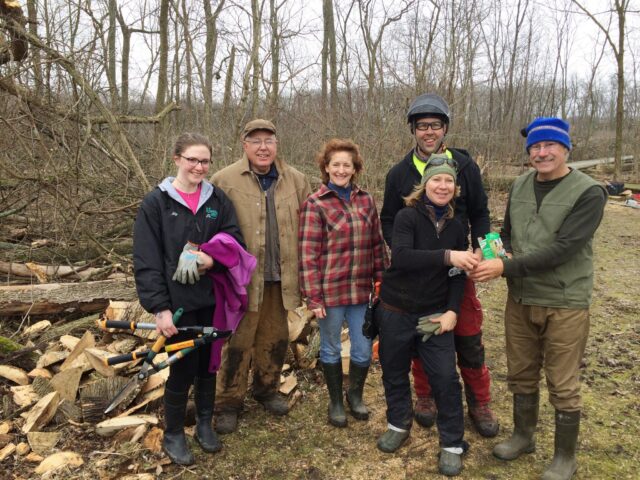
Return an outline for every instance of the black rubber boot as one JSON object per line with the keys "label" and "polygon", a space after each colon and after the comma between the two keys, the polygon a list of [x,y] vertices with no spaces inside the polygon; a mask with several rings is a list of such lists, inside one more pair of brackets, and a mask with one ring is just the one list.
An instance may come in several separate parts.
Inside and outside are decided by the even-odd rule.
{"label": "black rubber boot", "polygon": [[164,398],[165,420],[165,427],[162,445],[164,450],[167,454],[173,463],[181,465],[192,465],[194,462],[194,458],[188,447],[184,430],[185,417],[188,395],[188,391],[182,392],[174,392],[165,388]]}
{"label": "black rubber boot", "polygon": [[514,430],[510,438],[496,445],[493,450],[493,455],[502,460],[513,460],[525,453],[531,453],[535,451],[535,431],[538,419],[539,403],[539,392],[532,394],[514,394],[513,399],[513,408]]}
{"label": "black rubber boot", "polygon": [[346,399],[349,406],[351,415],[358,420],[369,420],[369,413],[366,406],[363,401],[363,392],[364,386],[369,370],[369,366],[363,367],[355,365],[352,361],[349,366],[349,387],[346,394]]}
{"label": "black rubber boot", "polygon": [[196,378],[194,382],[194,398],[196,409],[196,427],[195,436],[204,451],[210,453],[214,453],[222,450],[222,444],[212,426],[215,397],[216,381],[216,376],[206,378]]}
{"label": "black rubber boot", "polygon": [[342,392],[343,380],[342,363],[330,364],[322,363],[325,380],[329,393],[330,401],[328,409],[328,421],[331,425],[342,428],[347,426],[347,421],[343,401]]}
{"label": "black rubber boot", "polygon": [[572,412],[556,410],[555,417],[555,445],[554,456],[551,465],[547,468],[542,476],[542,480],[569,480],[573,476],[577,469],[577,464],[575,455],[579,430],[581,411]]}

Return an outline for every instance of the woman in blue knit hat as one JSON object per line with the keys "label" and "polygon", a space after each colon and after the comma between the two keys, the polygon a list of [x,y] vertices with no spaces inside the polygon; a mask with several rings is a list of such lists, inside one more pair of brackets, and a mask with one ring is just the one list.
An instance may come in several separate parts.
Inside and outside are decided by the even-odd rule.
{"label": "woman in blue knit hat", "polygon": [[387,429],[378,440],[378,448],[385,452],[395,452],[408,438],[413,419],[409,374],[412,357],[418,356],[425,371],[429,376],[437,409],[437,424],[440,441],[439,471],[446,475],[456,475],[462,470],[462,455],[466,449],[461,390],[456,369],[456,356],[453,330],[456,324],[466,280],[465,271],[452,267],[451,254],[455,250],[463,259],[463,268],[471,270],[479,263],[471,251],[466,251],[463,225],[453,216],[456,187],[456,164],[445,154],[435,154],[430,157],[421,182],[410,196],[405,198],[406,207],[396,215],[393,230],[391,267],[384,274],[380,296],[381,301],[376,313],[380,339],[379,350],[387,408]]}

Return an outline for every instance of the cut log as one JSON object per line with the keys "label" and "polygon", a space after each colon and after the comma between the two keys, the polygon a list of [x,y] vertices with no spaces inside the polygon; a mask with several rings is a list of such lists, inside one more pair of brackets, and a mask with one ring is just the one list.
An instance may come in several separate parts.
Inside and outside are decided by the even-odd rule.
{"label": "cut log", "polygon": [[133,300],[136,296],[135,287],[132,279],[117,279],[82,283],[50,284],[21,286],[0,286],[0,315],[20,315],[28,313],[32,315],[52,314],[72,311],[89,312],[98,312],[103,310],[109,305],[109,299],[126,300]]}
{"label": "cut log", "polygon": [[130,440],[132,444],[133,443],[137,442],[146,434],[148,427],[148,425],[144,424],[146,425],[141,425],[136,428],[133,435]]}
{"label": "cut log", "polygon": [[63,423],[68,420],[78,423],[82,423],[82,411],[79,405],[68,400],[62,400],[58,406],[58,410],[54,419],[58,423]]}
{"label": "cut log", "polygon": [[38,377],[34,379],[31,385],[32,389],[37,394],[39,398],[41,398],[55,390],[51,384],[50,380],[43,377]]}
{"label": "cut log", "polygon": [[31,378],[42,377],[47,379],[51,379],[53,375],[52,374],[48,369],[44,368],[34,368],[34,369],[27,373],[27,375]]}
{"label": "cut log", "polygon": [[76,396],[81,376],[82,376],[82,368],[78,367],[62,371],[54,376],[51,380],[51,386],[60,394],[60,398],[68,400],[72,402],[75,401]]}
{"label": "cut log", "polygon": [[48,320],[44,320],[37,322],[30,326],[25,329],[21,334],[26,337],[35,336],[40,334],[44,331],[51,327],[51,322]]}
{"label": "cut log", "polygon": [[164,395],[164,388],[161,388],[148,392],[144,395],[142,397],[141,401],[118,416],[119,417],[124,417],[132,414],[139,410],[148,404],[163,397]]}
{"label": "cut log", "polygon": [[18,263],[0,261],[0,272],[14,276],[30,278],[35,276],[40,282],[46,282],[48,278],[60,278],[69,277],[79,279],[89,278],[97,273],[100,273],[102,269],[93,267],[85,268],[81,267],[59,266],[41,264],[29,262],[24,264]]}
{"label": "cut log", "polygon": [[80,340],[75,346],[69,355],[61,366],[61,372],[69,368],[76,358],[78,358],[85,350],[87,348],[93,347],[95,344],[95,339],[92,333],[88,329],[84,334]]}
{"label": "cut log", "polygon": [[38,401],[39,396],[33,389],[31,385],[22,386],[10,387],[11,392],[14,403],[21,407],[27,407]]}
{"label": "cut log", "polygon": [[44,368],[55,364],[61,362],[67,358],[70,352],[66,351],[50,350],[43,355],[39,358],[36,367],[39,368]]}
{"label": "cut log", "polygon": [[0,365],[0,376],[7,379],[16,384],[21,385],[27,385],[30,383],[29,378],[26,372],[20,368],[6,365]]}
{"label": "cut log", "polygon": [[55,415],[58,405],[60,397],[59,392],[52,392],[38,401],[28,414],[25,423],[22,428],[22,433],[27,433],[38,430],[47,424]]}
{"label": "cut log", "polygon": [[39,455],[48,455],[55,447],[61,437],[61,432],[31,432],[27,434],[27,439],[32,451]]}
{"label": "cut log", "polygon": [[27,442],[20,442],[16,447],[16,452],[19,456],[23,456],[27,455],[30,451],[31,450]]}
{"label": "cut log", "polygon": [[309,322],[313,316],[313,313],[306,308],[306,306],[302,306],[288,312],[287,317],[288,322],[289,342],[297,342],[304,333]]}
{"label": "cut log", "polygon": [[41,463],[44,458],[40,455],[34,452],[31,452],[25,456],[24,460],[31,463]]}
{"label": "cut log", "polygon": [[291,374],[286,376],[280,386],[279,391],[281,393],[284,395],[288,395],[296,388],[297,384],[297,380],[295,374]]}
{"label": "cut log", "polygon": [[14,435],[5,433],[4,434],[0,434],[0,448],[3,448],[8,444],[14,441]]}
{"label": "cut log", "polygon": [[0,434],[6,434],[10,432],[12,430],[13,426],[11,422],[7,421],[3,421],[1,422],[0,423]]}
{"label": "cut log", "polygon": [[80,340],[81,339],[71,335],[64,335],[60,337],[59,342],[68,350],[72,351],[80,341]]}
{"label": "cut log", "polygon": [[0,462],[4,461],[6,458],[13,454],[16,450],[16,446],[14,443],[10,443],[6,445],[5,446],[5,447],[0,450]]}
{"label": "cut log", "polygon": [[156,417],[151,415],[134,415],[136,416],[117,417],[106,420],[96,425],[96,433],[101,436],[108,437],[123,429],[148,424],[157,425],[158,421]]}
{"label": "cut log", "polygon": [[42,474],[56,470],[65,467],[65,468],[81,466],[84,462],[81,456],[75,452],[65,451],[53,454],[44,459],[35,469],[35,473],[42,475]]}
{"label": "cut log", "polygon": [[[95,370],[101,374],[106,377],[111,377],[115,375],[115,370],[112,366],[106,365],[105,360],[111,356],[114,356],[107,352],[96,348],[86,348],[84,351],[85,356],[91,365]],[[118,365],[123,368],[127,365]]]}
{"label": "cut log", "polygon": [[104,378],[89,384],[80,389],[80,406],[82,410],[82,416],[85,422],[96,423],[104,418],[104,411],[111,402],[114,397],[119,393],[129,380],[128,378],[117,376],[114,377]]}

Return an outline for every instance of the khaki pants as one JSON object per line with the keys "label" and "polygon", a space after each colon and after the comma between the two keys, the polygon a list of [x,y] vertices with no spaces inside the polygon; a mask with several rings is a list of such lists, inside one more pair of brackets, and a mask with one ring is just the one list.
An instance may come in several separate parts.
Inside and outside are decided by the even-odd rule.
{"label": "khaki pants", "polygon": [[241,321],[235,333],[223,349],[220,369],[218,375],[216,394],[216,407],[218,411],[242,409],[244,399],[248,386],[248,378],[249,368],[253,369],[253,396],[260,399],[276,393],[288,345],[288,326],[286,312],[283,304],[280,282],[265,282],[263,301],[258,312],[248,312]]}
{"label": "khaki pants", "polygon": [[549,394],[550,403],[558,410],[567,411],[581,410],[582,405],[578,372],[585,348],[589,329],[589,309],[570,309],[523,305],[515,302],[509,295],[505,311],[505,325],[508,372],[507,379],[510,392],[521,394],[530,394],[538,391],[542,368],[544,368]]}

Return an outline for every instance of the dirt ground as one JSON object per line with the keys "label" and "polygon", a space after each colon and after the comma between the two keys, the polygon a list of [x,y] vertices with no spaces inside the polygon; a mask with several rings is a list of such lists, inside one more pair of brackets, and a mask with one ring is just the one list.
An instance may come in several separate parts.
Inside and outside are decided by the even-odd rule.
{"label": "dirt ground", "polygon": [[[376,449],[375,440],[386,429],[385,406],[379,365],[374,365],[365,390],[365,398],[371,410],[369,422],[350,421],[347,429],[332,428],[326,424],[327,393],[318,370],[297,371],[301,397],[286,418],[275,418],[266,414],[258,404],[248,399],[238,432],[223,437],[224,450],[216,455],[207,455],[190,439],[198,464],[188,468],[167,464],[160,454],[153,453],[142,445],[104,440],[93,433],[91,425],[61,425],[54,427],[64,432],[61,449],[81,452],[85,462],[81,468],[63,471],[51,478],[86,478],[114,479],[148,472],[149,478],[214,479],[244,480],[255,479],[308,479],[312,480],[445,478],[437,473],[437,435],[435,430],[414,426],[409,442],[395,454],[383,454]],[[636,462],[640,459],[640,325],[638,313],[640,294],[640,211],[610,203],[595,241],[596,269],[594,300],[591,310],[591,331],[582,372],[585,407],[579,442],[577,479],[638,479]],[[491,448],[511,430],[511,396],[505,384],[506,367],[502,319],[506,288],[503,279],[478,287],[485,314],[484,333],[488,364],[493,374],[493,405],[502,425],[498,439],[482,439],[466,419],[466,438],[472,447],[464,459],[465,467],[460,479],[537,479],[553,456],[553,409],[548,403],[544,384],[536,452],[507,464],[491,456]],[[0,464],[0,479],[23,479],[36,477],[31,464],[11,458]]]}

